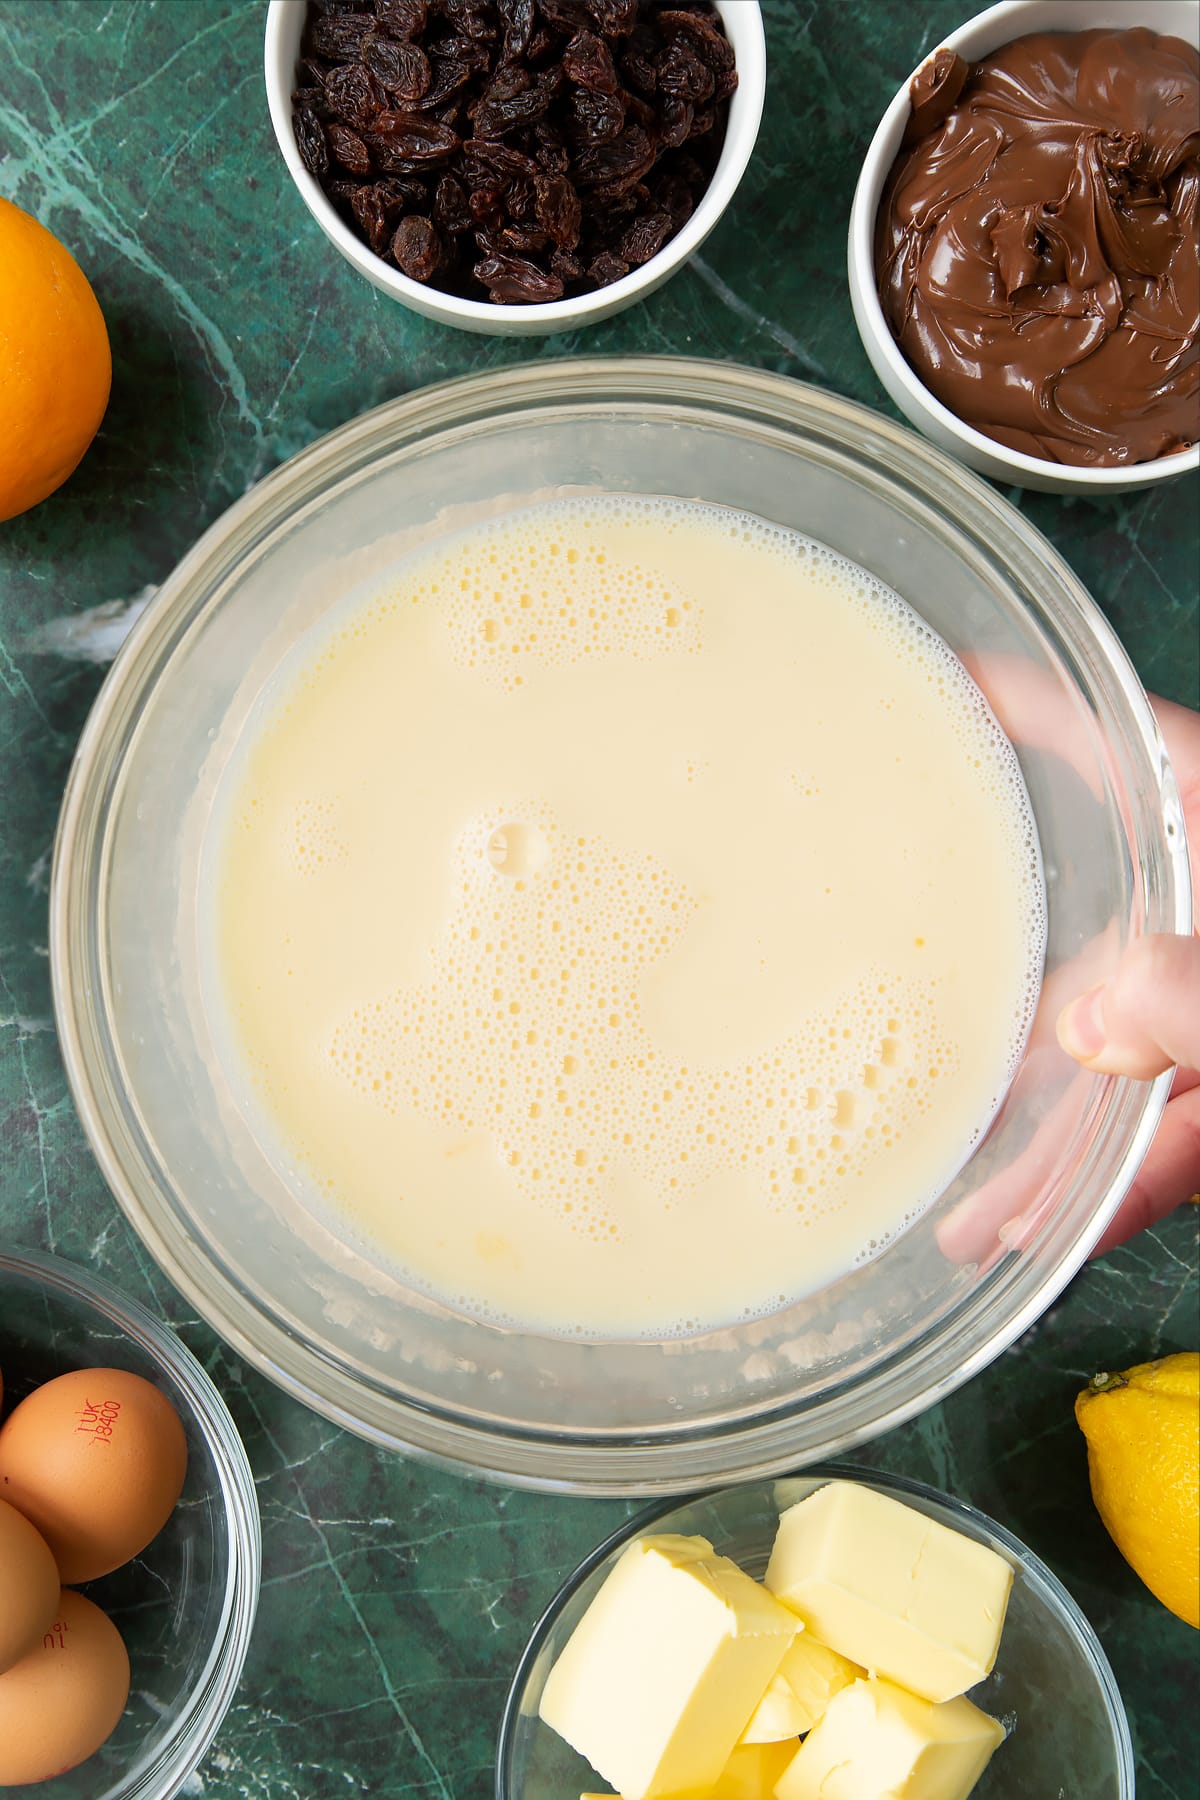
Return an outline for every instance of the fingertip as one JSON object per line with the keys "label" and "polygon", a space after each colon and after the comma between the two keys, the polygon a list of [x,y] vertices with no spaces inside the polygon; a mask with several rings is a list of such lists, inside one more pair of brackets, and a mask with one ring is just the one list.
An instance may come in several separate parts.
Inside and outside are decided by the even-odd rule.
{"label": "fingertip", "polygon": [[1177,1033],[1171,1025],[1160,1024],[1164,1009],[1178,1005],[1181,989],[1156,964],[1158,940],[1142,940],[1130,950],[1115,975],[1067,1003],[1056,1019],[1056,1033],[1060,1046],[1072,1059],[1094,1074],[1117,1075],[1139,1080],[1152,1080],[1180,1060],[1162,1045]]}
{"label": "fingertip", "polygon": [[1066,1005],[1057,1016],[1056,1029],[1058,1040],[1064,1050],[1075,1060],[1086,1065],[1104,1050],[1106,1042],[1103,1012],[1105,984],[1099,984]]}

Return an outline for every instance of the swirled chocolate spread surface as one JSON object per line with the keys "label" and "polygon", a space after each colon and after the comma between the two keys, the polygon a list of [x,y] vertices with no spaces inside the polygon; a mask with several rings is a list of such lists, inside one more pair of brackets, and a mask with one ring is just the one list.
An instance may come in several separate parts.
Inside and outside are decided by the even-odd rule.
{"label": "swirled chocolate spread surface", "polygon": [[876,228],[876,272],[883,311],[907,361],[932,393],[965,422],[1012,449],[1061,463],[1112,466],[1148,461],[1187,448],[1200,437],[1200,274],[1196,204],[1200,190],[1200,54],[1181,40],[1138,29],[1026,35],[974,65],[942,49],[912,78],[909,132],[883,192]]}

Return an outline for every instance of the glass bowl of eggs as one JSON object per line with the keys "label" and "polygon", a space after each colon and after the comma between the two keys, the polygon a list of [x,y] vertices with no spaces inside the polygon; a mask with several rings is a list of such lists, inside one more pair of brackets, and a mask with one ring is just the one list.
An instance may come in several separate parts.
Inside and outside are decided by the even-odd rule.
{"label": "glass bowl of eggs", "polygon": [[167,1800],[185,1785],[220,1726],[242,1671],[257,1605],[261,1556],[259,1517],[252,1474],[236,1428],[208,1376],[166,1325],[88,1271],[39,1252],[0,1246],[0,1498],[1,1589],[12,1661],[0,1676],[0,1785],[54,1800]]}
{"label": "glass bowl of eggs", "polygon": [[232,506],[163,584],[121,650],[79,741],[55,842],[49,941],[57,1027],[77,1111],[111,1189],[150,1252],[208,1322],[290,1394],[372,1442],[517,1485],[590,1493],[676,1493],[832,1456],[934,1403],[1014,1342],[1078,1270],[1121,1201],[1155,1131],[1169,1088],[1082,1072],[1058,1045],[1053,1020],[1066,999],[1103,979],[1133,936],[1192,929],[1180,798],[1148,700],[1112,628],[1054,548],[994,490],[907,430],[830,393],[765,372],[685,358],[537,361],[405,395],[318,441]]}
{"label": "glass bowl of eggs", "polygon": [[[598,1764],[631,1793],[652,1763],[708,1765],[703,1791],[716,1800],[859,1800],[866,1792],[943,1792],[979,1800],[1069,1793],[1085,1800],[1132,1800],[1135,1763],[1128,1724],[1112,1670],[1086,1618],[1054,1574],[1013,1534],[957,1498],[901,1476],[834,1462],[785,1478],[657,1504],[632,1518],[574,1569],[540,1617],[514,1675],[499,1732],[495,1800],[545,1800],[603,1789]],[[736,1614],[743,1644],[756,1637],[774,1674],[755,1703],[766,1677],[716,1631],[706,1636],[706,1606],[717,1592],[726,1621]],[[769,1649],[777,1606],[804,1625],[787,1650]],[[687,1709],[691,1681],[717,1671],[702,1712]],[[690,1620],[686,1632],[672,1633],[672,1606]],[[619,1641],[631,1624],[638,1644]]]}

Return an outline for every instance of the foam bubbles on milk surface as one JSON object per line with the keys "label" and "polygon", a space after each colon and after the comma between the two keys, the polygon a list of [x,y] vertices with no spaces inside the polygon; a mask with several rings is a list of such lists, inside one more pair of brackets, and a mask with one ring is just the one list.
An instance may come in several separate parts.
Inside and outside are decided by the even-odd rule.
{"label": "foam bubbles on milk surface", "polygon": [[272,1128],[347,1230],[430,1292],[487,1317],[603,1336],[664,1335],[766,1312],[844,1272],[941,1190],[992,1113],[1019,1054],[1036,996],[1045,926],[1036,836],[1014,754],[959,662],[909,607],[854,565],[780,527],[697,502],[612,497],[543,503],[433,545],[299,649],[280,673],[273,711],[230,769],[213,908],[215,959],[233,1038]]}

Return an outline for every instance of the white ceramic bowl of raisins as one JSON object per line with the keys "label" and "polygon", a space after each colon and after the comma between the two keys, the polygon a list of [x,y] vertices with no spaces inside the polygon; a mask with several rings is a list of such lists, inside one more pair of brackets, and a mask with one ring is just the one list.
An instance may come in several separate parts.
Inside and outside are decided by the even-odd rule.
{"label": "white ceramic bowl of raisins", "polygon": [[283,159],[302,200],[329,241],[360,274],[404,306],[446,325],[486,334],[536,335],[579,330],[641,301],[680,269],[715,228],[733,197],[757,140],[765,90],[765,43],[759,0],[681,0],[677,7],[625,0],[269,0],[265,37],[265,82],[272,123]]}

